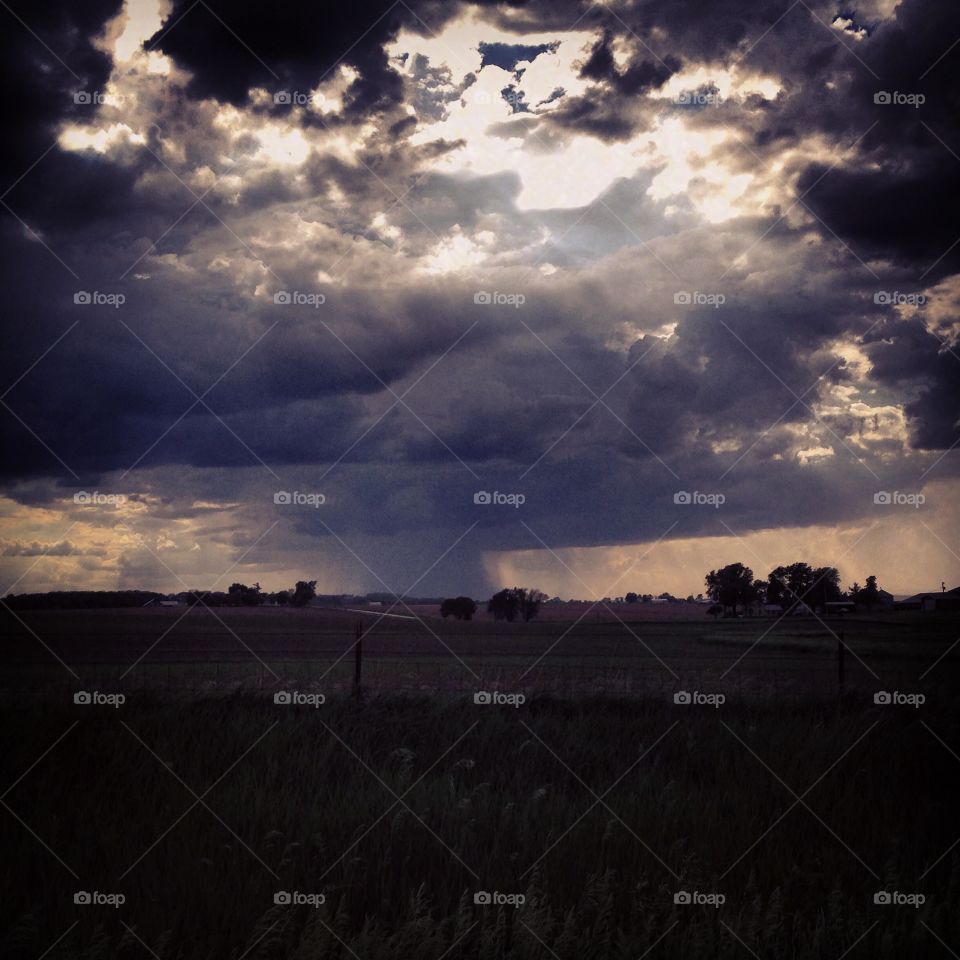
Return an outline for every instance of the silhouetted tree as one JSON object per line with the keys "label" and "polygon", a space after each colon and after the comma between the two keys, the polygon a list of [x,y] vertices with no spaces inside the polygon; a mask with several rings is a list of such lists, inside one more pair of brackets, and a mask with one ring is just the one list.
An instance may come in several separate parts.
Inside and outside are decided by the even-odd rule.
{"label": "silhouetted tree", "polygon": [[804,562],[798,562],[790,565],[777,567],[770,573],[767,591],[767,602],[778,603],[784,610],[790,610],[802,603],[815,610],[825,610],[825,603],[841,599],[840,578],[835,567],[814,567]]}
{"label": "silhouetted tree", "polygon": [[818,567],[813,570],[814,579],[804,596],[804,600],[812,609],[826,612],[826,603],[841,599],[840,578],[837,569],[833,567]]}
{"label": "silhouetted tree", "polygon": [[880,601],[877,579],[876,575],[870,575],[866,579],[864,588],[860,592],[859,597],[856,599],[865,606],[868,612],[872,610]]}
{"label": "silhouetted tree", "polygon": [[784,610],[787,604],[786,584],[779,577],[774,575],[775,571],[769,576],[767,583],[765,603],[769,605],[778,605]]}
{"label": "silhouetted tree", "polygon": [[492,596],[488,603],[487,612],[493,614],[496,619],[511,622],[516,618],[518,603],[515,591],[507,587]]}
{"label": "silhouetted tree", "polygon": [[292,597],[290,599],[290,604],[296,607],[301,607],[307,605],[316,595],[316,581],[298,581]]}
{"label": "silhouetted tree", "polygon": [[260,604],[263,599],[259,583],[255,583],[252,587],[239,583],[233,583],[228,590],[228,594],[231,598],[232,602],[248,606],[255,606]]}
{"label": "silhouetted tree", "polygon": [[637,603],[639,599],[637,593],[633,592],[626,592],[624,599],[626,603]]}
{"label": "silhouetted tree", "polygon": [[522,611],[525,622],[529,622],[532,619],[537,616],[541,605],[548,597],[546,593],[537,589],[529,589],[522,601]]}
{"label": "silhouetted tree", "polygon": [[780,566],[774,569],[769,575],[768,597],[771,591],[776,599],[769,602],[776,602],[785,610],[792,609],[804,601],[806,595],[814,581],[815,575],[813,568],[805,562],[798,562],[787,566]]}
{"label": "silhouetted tree", "polygon": [[7,608],[24,610],[35,609],[111,608],[130,607],[141,607],[151,602],[163,599],[163,594],[147,591],[128,590],[124,591],[58,591],[43,593],[14,595],[9,593],[2,602]]}
{"label": "silhouetted tree", "polygon": [[477,608],[476,602],[468,597],[460,596],[455,598],[447,598],[442,602],[440,610],[441,616],[444,618],[451,616],[458,620],[472,620],[474,614]]}
{"label": "silhouetted tree", "polygon": [[511,622],[519,616],[527,623],[536,616],[543,601],[547,599],[547,595],[540,590],[515,587],[504,589],[493,595],[488,603],[487,611],[494,615],[496,619]]}
{"label": "silhouetted tree", "polygon": [[751,569],[740,563],[732,563],[718,570],[712,570],[704,578],[708,596],[721,604],[726,608],[731,608],[735,616],[738,602],[745,606],[752,602],[754,577]]}

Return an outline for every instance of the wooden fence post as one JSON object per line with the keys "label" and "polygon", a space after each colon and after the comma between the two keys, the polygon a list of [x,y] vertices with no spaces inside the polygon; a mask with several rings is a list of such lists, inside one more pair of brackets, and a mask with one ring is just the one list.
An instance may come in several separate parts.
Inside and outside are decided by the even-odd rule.
{"label": "wooden fence post", "polygon": [[845,654],[844,631],[841,629],[838,639],[838,691],[841,695],[843,692],[845,677]]}
{"label": "wooden fence post", "polygon": [[361,694],[362,651],[362,640],[363,630],[361,621],[357,620],[355,627],[354,666],[355,666],[354,677],[354,696],[359,698]]}

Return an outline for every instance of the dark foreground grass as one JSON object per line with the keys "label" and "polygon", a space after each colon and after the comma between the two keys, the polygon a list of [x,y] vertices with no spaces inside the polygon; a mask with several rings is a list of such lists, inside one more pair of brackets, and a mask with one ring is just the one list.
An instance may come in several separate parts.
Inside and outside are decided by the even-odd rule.
{"label": "dark foreground grass", "polygon": [[[133,695],[121,708],[57,705],[3,710],[2,813],[3,954],[10,958],[60,958],[432,958],[732,958],[947,957],[960,950],[960,823],[957,818],[960,725],[953,709],[773,702],[716,709],[614,699],[535,700],[518,708],[410,699],[329,702],[317,709],[274,705],[270,696],[239,695],[176,703]],[[924,894],[923,906],[874,905],[874,893]],[[722,906],[674,904],[678,890],[726,897]],[[122,906],[74,904],[76,891],[123,896]],[[474,903],[480,890],[525,900],[520,906]],[[274,903],[280,890],[325,900],[318,906]]]}

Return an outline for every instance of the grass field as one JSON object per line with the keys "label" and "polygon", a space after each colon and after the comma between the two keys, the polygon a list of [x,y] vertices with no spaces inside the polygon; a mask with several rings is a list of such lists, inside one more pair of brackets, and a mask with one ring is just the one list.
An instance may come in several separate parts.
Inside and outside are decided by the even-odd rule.
{"label": "grass field", "polygon": [[838,637],[844,637],[848,677],[874,683],[917,678],[942,657],[931,679],[941,678],[960,655],[949,649],[960,629],[957,617],[905,613],[829,620],[810,618],[715,620],[699,611],[695,619],[630,620],[601,609],[581,620],[506,624],[487,620],[466,623],[426,617],[416,621],[310,609],[177,608],[156,609],[0,612],[0,656],[17,682],[21,669],[69,683],[123,675],[124,686],[175,684],[192,677],[204,684],[221,677],[228,688],[235,682],[274,685],[288,675],[323,683],[326,668],[333,690],[351,672],[356,623],[362,623],[365,677],[385,681],[378,689],[389,689],[389,678],[404,676],[398,665],[420,666],[423,684],[435,681],[468,690],[490,670],[499,670],[532,689],[552,689],[553,681],[587,683],[592,674],[609,681],[648,673],[672,683],[684,672],[731,684],[778,673],[796,678],[835,679]]}
{"label": "grass field", "polygon": [[[355,618],[314,610],[168,610],[32,613],[0,621],[6,679],[2,723],[3,954],[16,958],[398,958],[891,958],[948,956],[960,939],[960,858],[955,811],[960,779],[960,712],[955,705],[957,621],[944,618],[879,617],[842,622],[663,621],[515,624],[366,620],[363,698],[350,697]],[[121,706],[74,704],[77,689],[125,694]],[[925,695],[922,706],[874,704],[877,689]],[[317,707],[275,704],[280,689],[326,695]],[[725,694],[720,706],[674,703],[679,689]],[[524,694],[518,706],[473,702],[478,689]],[[837,696],[836,632],[848,644],[846,692]],[[918,906],[874,904],[878,890],[925,900]],[[78,891],[125,900],[121,905],[74,903]],[[709,903],[674,903],[680,891]],[[275,903],[280,892],[304,903]]]}
{"label": "grass field", "polygon": [[[960,935],[955,810],[960,764],[939,742],[960,743],[956,712],[929,704],[922,711],[851,704],[740,706],[696,710],[658,702],[608,699],[533,700],[517,708],[406,698],[329,702],[318,709],[276,706],[269,696],[242,695],[177,703],[135,696],[121,707],[6,708],[3,728],[19,732],[4,747],[3,772],[10,814],[4,820],[4,954],[36,958],[64,933],[48,956],[269,957],[641,957],[833,957],[940,956],[935,934],[950,944]],[[880,890],[925,894],[922,908],[874,905]],[[125,897],[122,907],[73,904],[77,890]],[[723,906],[676,905],[677,891],[724,895]],[[520,906],[474,904],[478,890],[525,898]],[[278,890],[325,899],[320,906],[274,904]]]}

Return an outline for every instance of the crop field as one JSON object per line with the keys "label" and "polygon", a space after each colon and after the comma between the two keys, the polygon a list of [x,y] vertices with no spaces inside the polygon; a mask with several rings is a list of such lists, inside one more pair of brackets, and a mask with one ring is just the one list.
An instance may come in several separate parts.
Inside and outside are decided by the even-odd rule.
{"label": "crop field", "polygon": [[827,620],[809,618],[713,620],[696,607],[697,619],[629,619],[621,609],[598,607],[579,620],[508,623],[489,620],[465,622],[422,616],[419,620],[343,611],[178,607],[124,610],[32,611],[0,614],[0,636],[6,691],[13,696],[54,686],[64,690],[101,686],[117,690],[152,689],[230,692],[239,688],[280,689],[294,684],[329,694],[349,692],[354,683],[356,629],[362,628],[362,684],[370,693],[459,694],[495,685],[497,689],[564,694],[655,694],[701,685],[732,696],[778,694],[838,694],[838,646],[844,639],[844,688],[874,690],[913,684],[918,689],[947,684],[960,652],[951,649],[960,628],[955,616],[905,613]]}
{"label": "crop field", "polygon": [[[391,620],[322,610],[170,610],[30,612],[2,619],[4,666],[2,781],[3,900],[0,940],[5,957],[59,960],[115,956],[167,960],[454,958],[892,958],[949,956],[942,945],[960,938],[960,851],[954,814],[960,781],[960,713],[955,704],[957,620],[905,615],[830,621],[689,620],[513,623]],[[364,625],[362,691],[352,691],[357,619]],[[846,644],[844,688],[838,687],[837,636]],[[99,695],[99,702],[74,702],[77,691]]]}

